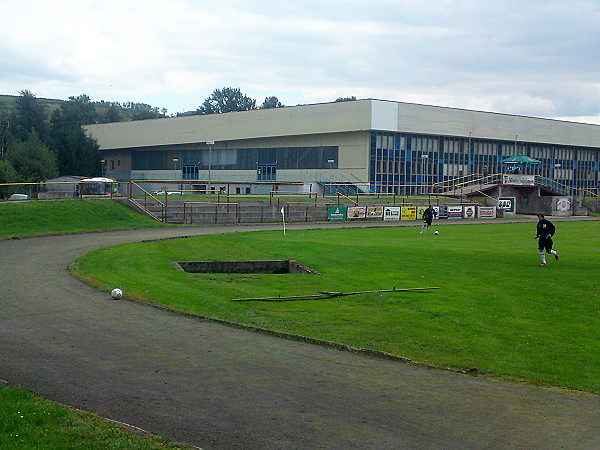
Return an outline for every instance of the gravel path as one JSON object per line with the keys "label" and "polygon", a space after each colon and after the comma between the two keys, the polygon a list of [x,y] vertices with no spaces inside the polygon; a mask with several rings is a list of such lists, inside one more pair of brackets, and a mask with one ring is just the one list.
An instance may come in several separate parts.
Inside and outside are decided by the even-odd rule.
{"label": "gravel path", "polygon": [[150,239],[272,227],[270,226],[149,229],[0,241],[0,377],[44,397],[146,429],[167,438],[207,449],[288,449],[311,448],[352,449],[445,448],[600,448],[600,396],[542,389],[400,363],[277,338],[177,315],[126,301],[116,301],[72,278],[65,268],[71,260],[90,250],[120,243]]}

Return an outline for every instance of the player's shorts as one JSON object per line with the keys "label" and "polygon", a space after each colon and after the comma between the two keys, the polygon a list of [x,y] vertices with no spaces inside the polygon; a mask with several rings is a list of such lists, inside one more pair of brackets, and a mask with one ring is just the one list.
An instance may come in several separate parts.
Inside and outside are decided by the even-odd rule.
{"label": "player's shorts", "polygon": [[428,225],[429,226],[431,226],[432,220],[433,219],[424,219],[424,223]]}
{"label": "player's shorts", "polygon": [[548,238],[540,237],[538,243],[538,250],[541,251],[545,250],[545,251],[549,253],[552,249],[553,245],[553,242],[551,238]]}

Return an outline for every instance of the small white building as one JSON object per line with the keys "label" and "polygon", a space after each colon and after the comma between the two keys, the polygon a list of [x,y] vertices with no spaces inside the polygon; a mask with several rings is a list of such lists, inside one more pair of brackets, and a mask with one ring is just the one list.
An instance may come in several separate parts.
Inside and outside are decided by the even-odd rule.
{"label": "small white building", "polygon": [[40,199],[49,198],[71,197],[75,197],[79,195],[79,183],[86,177],[80,176],[63,176],[46,180],[41,186],[39,197]]}

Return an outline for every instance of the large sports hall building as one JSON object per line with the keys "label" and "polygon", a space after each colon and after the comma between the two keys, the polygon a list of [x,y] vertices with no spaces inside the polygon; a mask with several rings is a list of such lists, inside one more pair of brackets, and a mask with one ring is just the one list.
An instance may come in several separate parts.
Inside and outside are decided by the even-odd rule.
{"label": "large sports hall building", "polygon": [[[366,192],[385,192],[401,194],[423,192],[438,183],[475,175],[489,175],[510,170],[551,179],[566,187],[597,192],[599,185],[600,147],[600,126],[547,119],[389,101],[367,99],[361,100],[208,115],[194,115],[152,120],[91,125],[86,127],[88,134],[98,141],[104,163],[105,175],[121,180],[183,180],[193,186],[218,185],[219,180],[231,183],[274,183],[297,182],[324,187],[332,183],[347,184]],[[538,160],[540,164],[507,165],[501,161],[516,155],[523,155]]]}

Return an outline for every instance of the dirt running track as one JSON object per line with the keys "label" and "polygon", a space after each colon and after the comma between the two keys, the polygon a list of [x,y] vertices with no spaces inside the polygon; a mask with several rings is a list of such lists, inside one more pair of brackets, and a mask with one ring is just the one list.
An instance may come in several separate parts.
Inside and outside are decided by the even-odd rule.
{"label": "dirt running track", "polygon": [[277,338],[184,317],[126,301],[115,301],[72,278],[65,268],[71,260],[89,250],[125,242],[181,235],[193,235],[269,227],[154,229],[0,241],[0,377],[44,397],[143,428],[173,440],[208,449],[296,449],[313,448],[348,449],[449,448],[600,448],[600,396],[552,391],[404,364]]}

